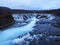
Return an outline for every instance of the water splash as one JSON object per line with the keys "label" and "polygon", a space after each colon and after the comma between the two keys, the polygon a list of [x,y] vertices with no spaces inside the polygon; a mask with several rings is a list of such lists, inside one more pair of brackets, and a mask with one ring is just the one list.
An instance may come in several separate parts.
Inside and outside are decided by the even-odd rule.
{"label": "water splash", "polygon": [[33,19],[32,17],[32,20],[28,25],[21,27],[9,29],[6,30],[1,32],[0,37],[0,43],[2,43],[2,42],[14,39],[20,35],[22,35],[29,32],[30,30],[31,32],[34,28],[32,27],[35,26],[36,20],[35,16]]}

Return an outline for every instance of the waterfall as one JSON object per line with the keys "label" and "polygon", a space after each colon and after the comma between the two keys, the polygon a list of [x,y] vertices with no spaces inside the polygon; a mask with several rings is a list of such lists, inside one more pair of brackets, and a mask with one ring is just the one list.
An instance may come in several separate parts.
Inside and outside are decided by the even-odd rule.
{"label": "waterfall", "polygon": [[35,16],[34,18],[33,16],[32,20],[28,25],[20,27],[8,29],[4,31],[3,30],[0,34],[0,43],[4,43],[2,42],[14,39],[20,35],[22,35],[29,32],[30,30],[31,32],[34,28],[32,27],[35,26],[36,20]]}

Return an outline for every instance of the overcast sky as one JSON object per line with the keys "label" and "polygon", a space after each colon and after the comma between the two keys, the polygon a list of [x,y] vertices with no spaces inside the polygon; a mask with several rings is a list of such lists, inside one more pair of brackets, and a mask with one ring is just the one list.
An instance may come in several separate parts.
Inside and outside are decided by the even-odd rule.
{"label": "overcast sky", "polygon": [[3,6],[8,7],[14,9],[51,9],[60,8],[60,0],[0,0],[0,6]]}

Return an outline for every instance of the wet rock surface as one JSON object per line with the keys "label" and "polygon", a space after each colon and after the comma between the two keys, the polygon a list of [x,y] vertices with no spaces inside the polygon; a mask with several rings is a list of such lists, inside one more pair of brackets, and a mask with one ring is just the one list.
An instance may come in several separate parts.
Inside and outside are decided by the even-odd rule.
{"label": "wet rock surface", "polygon": [[[47,15],[41,17],[41,16],[38,16],[36,18],[40,20],[36,22],[36,26],[33,27],[34,28],[34,30],[24,35],[20,36],[17,39],[15,39],[12,41],[12,45],[60,45],[60,21],[59,21],[60,20],[60,17],[57,16],[55,16],[51,14],[50,16],[48,13]],[[39,18],[40,17],[40,18]]]}
{"label": "wet rock surface", "polygon": [[[34,29],[35,30],[31,31],[28,33],[27,34],[18,36],[17,38],[13,40],[9,43],[9,42],[6,44],[10,43],[8,44],[13,45],[60,45],[60,17],[56,16],[52,14],[44,14],[42,15],[41,13],[40,15],[36,17],[39,21],[37,21],[35,26],[33,27]],[[15,15],[13,16],[15,21],[15,24],[10,27],[11,29],[11,27],[14,28],[15,28],[26,25],[28,24],[30,20],[28,16],[27,18],[25,17],[24,17],[26,20],[23,19],[23,15],[21,19],[20,16],[21,18],[21,14],[17,16]],[[31,15],[31,17],[32,17],[32,16]]]}
{"label": "wet rock surface", "polygon": [[[32,39],[31,39],[32,41],[29,41],[29,45],[60,45],[59,41],[60,42],[60,38],[59,37],[60,37],[60,21],[59,21],[60,17],[57,17],[57,16],[52,16],[52,15],[49,18],[47,18],[43,16],[42,18],[40,18],[38,22],[36,22],[36,26],[34,26],[35,30],[31,32],[30,32],[30,35],[31,35],[30,37],[32,36]],[[52,19],[52,18],[54,18]],[[48,16],[47,17],[48,17]],[[52,17],[52,18],[51,17]],[[49,19],[50,18],[50,19]],[[28,40],[29,40],[29,39]],[[33,40],[32,39],[33,39]]]}

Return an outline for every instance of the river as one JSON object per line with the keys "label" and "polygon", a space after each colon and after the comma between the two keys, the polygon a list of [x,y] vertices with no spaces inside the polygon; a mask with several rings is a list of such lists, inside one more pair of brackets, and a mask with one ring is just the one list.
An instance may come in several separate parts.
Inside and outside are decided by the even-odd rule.
{"label": "river", "polygon": [[35,26],[36,20],[35,16],[34,18],[32,18],[31,22],[25,26],[15,28],[7,29],[6,30],[1,32],[0,35],[0,41],[1,45],[5,45],[3,43],[6,41],[14,39],[20,35],[22,35],[29,32],[30,30],[31,32],[34,28],[32,27]]}

